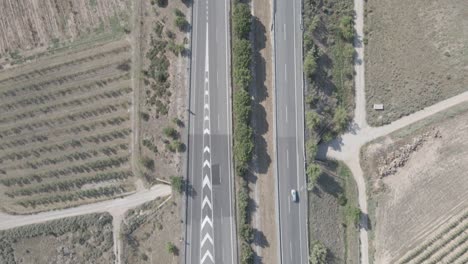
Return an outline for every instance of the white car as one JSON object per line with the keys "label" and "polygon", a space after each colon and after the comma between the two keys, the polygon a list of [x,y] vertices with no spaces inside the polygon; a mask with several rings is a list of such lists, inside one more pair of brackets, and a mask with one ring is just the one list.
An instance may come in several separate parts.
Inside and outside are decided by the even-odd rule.
{"label": "white car", "polygon": [[292,189],[291,192],[291,199],[293,202],[297,202],[298,200],[298,194],[296,190],[294,189]]}

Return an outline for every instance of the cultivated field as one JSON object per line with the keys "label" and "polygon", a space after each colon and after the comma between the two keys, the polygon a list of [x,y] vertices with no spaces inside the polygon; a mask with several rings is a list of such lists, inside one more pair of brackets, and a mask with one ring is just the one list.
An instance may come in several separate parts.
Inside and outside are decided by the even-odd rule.
{"label": "cultivated field", "polygon": [[112,216],[107,214],[95,214],[66,218],[52,221],[41,224],[31,225],[4,231],[0,231],[0,263],[7,264],[33,263],[36,264],[64,264],[83,263],[106,264],[113,263],[115,257],[112,250],[113,246],[112,229]]}
{"label": "cultivated field", "polygon": [[[366,87],[368,123],[374,126],[385,124],[423,108],[467,90],[466,67],[466,34],[463,35],[466,15],[466,0],[456,0],[441,1],[433,0],[417,0],[411,1],[397,0],[393,1],[379,0],[368,0],[365,20],[366,64]],[[380,111],[371,110],[375,103],[383,103],[386,110]]]}
{"label": "cultivated field", "polygon": [[131,183],[132,171],[129,161],[131,128],[130,119],[131,112],[130,55],[130,45],[125,39],[120,41],[102,42],[56,54],[19,67],[8,69],[0,72],[0,194],[1,208],[7,212],[24,213],[71,206],[121,195],[135,189]]}
{"label": "cultivated field", "polygon": [[76,0],[72,1],[52,0],[5,0],[0,2],[0,65],[7,60],[15,60],[31,52],[43,51],[49,49],[53,49],[63,44],[72,42],[78,39],[108,32],[114,34],[118,31],[122,31],[128,29],[128,11],[131,7],[131,1],[127,0]]}
{"label": "cultivated field", "polygon": [[174,264],[179,263],[178,256],[182,246],[180,242],[181,236],[181,227],[179,214],[180,210],[173,198],[165,198],[147,203],[140,207],[128,212],[122,226],[123,248],[124,255],[122,259],[124,264],[157,263]]}
{"label": "cultivated field", "polygon": [[369,213],[374,251],[374,263],[466,263],[468,243],[467,221],[468,207],[468,183],[467,179],[468,163],[468,103],[464,103],[385,137],[372,142],[362,149],[362,165],[364,172],[368,177],[370,198],[369,205]]}

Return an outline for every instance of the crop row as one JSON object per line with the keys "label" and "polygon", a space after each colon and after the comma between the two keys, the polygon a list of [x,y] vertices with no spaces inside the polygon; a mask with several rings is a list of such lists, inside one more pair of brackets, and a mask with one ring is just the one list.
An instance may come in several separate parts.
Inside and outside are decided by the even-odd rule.
{"label": "crop row", "polygon": [[22,113],[16,113],[12,116],[5,116],[0,120],[0,124],[4,124],[18,120],[37,118],[41,115],[45,115],[50,114],[54,112],[58,112],[68,108],[81,107],[85,105],[95,104],[104,100],[117,98],[127,94],[131,92],[131,87],[122,87],[118,89],[114,89],[109,91],[105,91],[101,93],[90,95],[92,96],[86,95],[82,98],[78,98],[56,104],[52,104],[47,106],[26,111]]}
{"label": "crop row", "polygon": [[[109,55],[114,55],[126,52],[130,49],[130,46],[125,46],[89,56],[62,63],[32,71],[14,76],[0,80],[0,85],[10,81],[16,82],[20,82],[37,78],[41,76],[52,75],[57,72],[63,71],[63,68],[66,67],[77,66],[84,63],[88,63],[97,60],[102,59]],[[9,95],[13,91],[16,89],[12,89],[3,92],[2,95],[5,96]]]}
{"label": "crop row", "polygon": [[42,182],[43,179],[55,177],[58,178],[70,175],[74,175],[95,172],[101,172],[110,169],[119,167],[123,164],[127,162],[129,158],[127,153],[125,156],[122,156],[113,158],[109,158],[102,160],[98,160],[78,165],[74,165],[63,168],[62,169],[50,170],[40,173],[28,174],[30,175],[16,177],[0,179],[0,183],[6,186],[21,185],[25,185],[30,184],[34,182]]}
{"label": "crop row", "polygon": [[435,243],[441,240],[443,237],[454,229],[456,229],[463,225],[464,221],[468,218],[468,212],[466,212],[456,221],[452,223],[446,227],[434,237],[432,238],[427,242],[423,245],[414,250],[411,254],[403,258],[399,263],[407,263],[411,261],[416,258]]}
{"label": "crop row", "polygon": [[[89,75],[95,74],[101,70],[105,70],[111,68],[115,68],[116,62],[112,62],[101,65],[81,71],[75,72],[71,74],[67,74],[60,76],[55,76],[55,78],[51,80],[41,81],[43,82],[37,82],[33,84],[23,87],[24,89],[33,91],[37,91],[45,87],[52,86],[52,85],[59,86],[72,81],[76,81],[76,79],[80,77],[89,78],[88,74]],[[21,95],[14,91],[4,92],[5,97],[15,97]],[[130,63],[130,59],[126,59],[119,62],[118,63],[126,64]]]}
{"label": "crop row", "polygon": [[101,187],[97,189],[82,190],[72,193],[63,194],[37,198],[32,199],[28,199],[16,202],[18,204],[24,207],[35,207],[41,205],[52,204],[62,202],[70,202],[85,199],[94,199],[99,198],[105,196],[110,197],[108,196],[113,196],[124,193],[127,190],[122,186],[111,186],[109,187]]}
{"label": "crop row", "polygon": [[[465,225],[464,230],[462,230],[458,236],[452,240],[447,240],[442,249],[437,251],[436,254],[432,255],[430,261],[426,264],[435,264],[442,263],[441,261],[452,252],[458,250],[456,249],[464,245],[468,242],[468,235],[467,231],[468,225]],[[425,260],[421,260],[417,262],[420,263],[426,263]],[[449,262],[452,263],[454,262]]]}
{"label": "crop row", "polygon": [[105,133],[94,135],[76,139],[69,139],[62,143],[50,145],[42,146],[36,149],[27,149],[22,151],[18,151],[11,153],[5,155],[0,158],[0,164],[7,160],[13,161],[25,159],[34,156],[39,157],[45,153],[57,151],[63,151],[70,147],[75,148],[81,148],[83,144],[88,143],[94,144],[98,144],[102,142],[109,142],[118,139],[127,137],[131,132],[131,128],[122,128],[124,129],[115,130]]}
{"label": "crop row", "polygon": [[[124,103],[119,103],[110,105],[106,105],[102,107],[93,110],[89,110],[66,115],[67,116],[54,120],[42,121],[51,129],[52,129],[58,126],[54,122],[58,123],[68,120],[74,122],[79,122],[79,121],[107,114],[111,114],[116,112],[122,109],[127,109],[128,107],[127,102],[122,102]],[[42,140],[41,138],[31,139],[34,141],[30,141],[26,139],[20,139],[8,142],[1,142],[0,147],[1,150],[5,150],[11,148],[19,149],[17,147],[28,145],[28,149],[29,148],[33,147],[29,144]]]}
{"label": "crop row", "polygon": [[[29,160],[19,165],[15,165],[7,167],[1,167],[0,174],[8,174],[7,171],[12,169],[16,170],[21,169],[40,169],[45,166],[49,166],[56,165],[66,162],[84,161],[85,160],[96,157],[102,154],[108,156],[117,155],[121,150],[128,151],[128,143],[113,144],[109,146],[105,146],[98,149],[95,148],[92,150],[79,151],[68,154],[65,154],[61,152],[55,157],[48,156],[44,158],[33,161]],[[35,154],[34,158],[40,158],[40,155],[36,156]]]}
{"label": "crop row", "polygon": [[455,252],[453,255],[449,256],[449,259],[444,263],[456,263],[463,255],[465,258],[465,260],[461,259],[462,260],[458,263],[467,263],[468,261],[467,255],[468,251],[468,244],[466,240],[465,241],[463,244],[459,244],[462,246],[459,251],[452,251]]}
{"label": "crop row", "polygon": [[5,193],[8,197],[13,198],[16,196],[27,196],[44,193],[63,191],[69,191],[74,189],[78,189],[86,184],[103,182],[113,180],[123,180],[128,178],[132,176],[132,171],[114,171],[116,172],[99,173],[93,176],[77,178],[43,184],[38,185],[36,186],[17,189],[12,190]]}
{"label": "crop row", "polygon": [[[57,127],[63,126],[70,123],[75,123],[92,118],[95,119],[101,116],[115,113],[118,111],[127,110],[129,102],[127,98],[122,98],[118,100],[114,100],[112,104],[101,104],[94,106],[90,106],[86,108],[71,112],[69,111],[60,113],[64,115],[53,116],[53,115],[35,122],[31,120],[24,120],[30,122],[22,122],[19,124],[11,124],[16,126],[8,129],[18,134],[25,130],[36,133],[40,130],[52,130]],[[0,149],[5,149],[24,145],[28,142],[23,139],[8,143],[4,141],[0,146]]]}
{"label": "crop row", "polygon": [[119,75],[106,78],[105,79],[85,80],[84,84],[78,85],[71,83],[71,85],[59,87],[45,87],[50,89],[43,91],[35,92],[31,92],[23,96],[20,96],[18,100],[14,101],[11,101],[0,106],[2,110],[6,112],[15,110],[19,108],[23,109],[30,105],[39,105],[44,104],[50,101],[54,101],[66,97],[68,98],[76,94],[83,94],[101,87],[108,86],[114,83],[125,80],[129,80],[130,75],[129,73],[119,74]]}

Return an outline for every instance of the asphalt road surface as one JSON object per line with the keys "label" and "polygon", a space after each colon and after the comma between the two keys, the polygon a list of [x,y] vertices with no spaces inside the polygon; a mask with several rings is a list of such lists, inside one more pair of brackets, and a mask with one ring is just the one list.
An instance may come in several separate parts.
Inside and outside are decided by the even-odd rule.
{"label": "asphalt road surface", "polygon": [[229,79],[229,66],[228,17],[229,0],[198,0],[193,2],[192,56],[191,77],[189,149],[188,157],[189,161],[188,174],[189,193],[187,207],[185,263],[237,263],[237,248],[234,211],[233,176],[231,158],[231,115]]}
{"label": "asphalt road surface", "polygon": [[[303,95],[302,46],[301,17],[301,0],[276,0],[275,19],[275,73],[276,107],[277,172],[279,212],[280,263],[304,264],[309,263],[308,256],[307,218],[307,195],[304,162],[304,128]],[[291,198],[291,189],[297,190],[299,200],[294,203]]]}

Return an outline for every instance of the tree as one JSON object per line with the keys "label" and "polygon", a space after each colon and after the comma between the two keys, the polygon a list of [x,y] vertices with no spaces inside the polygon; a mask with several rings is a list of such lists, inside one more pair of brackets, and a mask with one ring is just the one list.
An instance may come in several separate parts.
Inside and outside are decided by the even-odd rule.
{"label": "tree", "polygon": [[237,2],[234,6],[232,18],[233,26],[234,33],[237,38],[242,39],[248,39],[251,27],[251,19],[252,21],[250,7],[249,5],[245,3],[241,3]]}
{"label": "tree", "polygon": [[311,81],[316,70],[317,64],[316,66],[316,61],[313,48],[312,49],[308,51],[304,60],[304,71],[307,78]]}
{"label": "tree", "polygon": [[317,153],[318,147],[316,142],[314,138],[310,137],[306,142],[306,151],[307,161],[309,162],[313,162]]}
{"label": "tree", "polygon": [[317,182],[318,178],[319,178],[321,173],[321,169],[320,166],[314,163],[311,163],[307,165],[307,172],[306,172],[308,180],[307,187],[309,191],[312,190]]}
{"label": "tree", "polygon": [[240,263],[243,264],[252,264],[254,260],[254,254],[252,249],[250,245],[244,242],[243,244],[242,242],[241,257]]}
{"label": "tree", "polygon": [[170,177],[171,185],[175,191],[179,192],[177,193],[182,193],[184,188],[184,181],[182,177],[178,176],[172,176]]}
{"label": "tree", "polygon": [[354,34],[353,23],[353,19],[352,17],[348,15],[349,16],[344,16],[340,19],[339,30],[342,38],[347,41],[352,42],[353,40]]}
{"label": "tree", "polygon": [[149,170],[154,170],[154,160],[151,159],[147,157],[141,157],[140,161],[143,166]]}
{"label": "tree", "polygon": [[188,21],[184,18],[186,17],[179,16],[176,16],[175,21],[175,25],[180,29],[178,30],[183,30],[187,29],[187,28],[189,25]]}
{"label": "tree", "polygon": [[359,224],[360,217],[361,213],[360,209],[358,207],[349,205],[346,209],[346,215],[349,221],[353,223],[355,225]]}
{"label": "tree", "polygon": [[165,127],[163,130],[163,134],[167,137],[174,139],[177,139],[179,135],[177,131],[177,130],[172,127]]}
{"label": "tree", "polygon": [[347,113],[345,108],[341,106],[339,106],[336,110],[334,114],[333,121],[334,126],[337,133],[341,133],[345,131],[347,127],[348,123],[348,118]]}
{"label": "tree", "polygon": [[320,242],[316,242],[312,248],[311,252],[310,261],[311,264],[326,264],[327,262],[327,255],[328,251],[326,247],[321,243]]}
{"label": "tree", "polygon": [[233,102],[233,106],[235,117],[238,123],[239,122],[245,123],[249,122],[249,118],[251,113],[251,98],[249,94],[246,90],[242,89],[238,89],[234,94]]}
{"label": "tree", "polygon": [[319,123],[320,125],[320,116],[316,113],[318,112],[312,111],[307,111],[306,114],[306,127],[310,130],[312,131],[315,130],[318,125]]}

